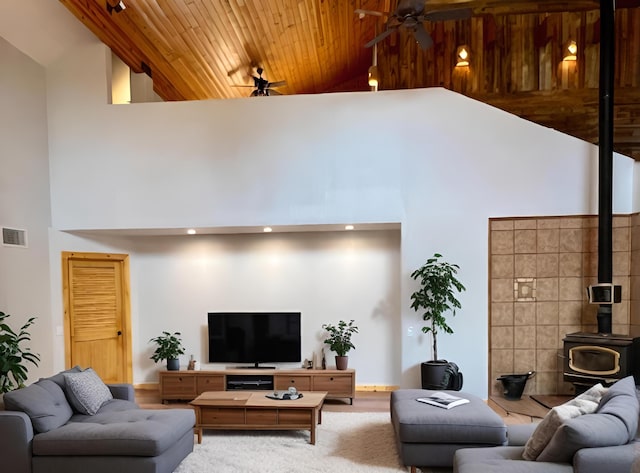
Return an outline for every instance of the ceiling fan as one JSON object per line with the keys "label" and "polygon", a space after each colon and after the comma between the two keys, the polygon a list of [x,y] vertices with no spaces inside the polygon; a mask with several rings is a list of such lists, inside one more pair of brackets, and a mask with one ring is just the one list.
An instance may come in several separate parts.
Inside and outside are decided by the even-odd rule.
{"label": "ceiling fan", "polygon": [[472,10],[468,8],[460,8],[444,10],[440,9],[432,11],[428,11],[424,0],[399,0],[397,7],[393,13],[359,9],[355,9],[355,13],[359,14],[361,18],[365,15],[370,15],[382,17],[387,15],[386,29],[366,44],[365,47],[370,47],[384,39],[392,33],[400,28],[405,28],[412,31],[416,40],[424,51],[433,45],[433,40],[430,35],[426,30],[423,23],[427,21],[461,20],[470,18],[472,14]]}
{"label": "ceiling fan", "polygon": [[260,66],[256,70],[258,76],[252,75],[252,78],[254,82],[254,86],[248,85],[235,85],[232,87],[251,87],[255,89],[251,92],[250,97],[262,96],[281,95],[283,94],[271,89],[278,87],[286,85],[286,81],[282,81],[270,82],[266,79],[262,77],[264,71]]}

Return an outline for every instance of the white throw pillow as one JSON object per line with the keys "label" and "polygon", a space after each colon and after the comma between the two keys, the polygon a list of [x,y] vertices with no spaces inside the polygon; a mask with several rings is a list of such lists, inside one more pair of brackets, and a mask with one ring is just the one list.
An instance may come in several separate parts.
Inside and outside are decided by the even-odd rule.
{"label": "white throw pillow", "polygon": [[598,407],[599,401],[606,392],[608,388],[604,387],[599,383],[575,398],[559,406],[553,407],[538,425],[526,444],[522,457],[526,460],[535,460],[544,449],[560,426],[567,420],[586,414],[595,412]]}
{"label": "white throw pillow", "polygon": [[94,415],[106,401],[114,399],[109,389],[93,369],[89,368],[81,372],[75,373],[64,373],[66,391],[70,402],[77,412],[88,415]]}

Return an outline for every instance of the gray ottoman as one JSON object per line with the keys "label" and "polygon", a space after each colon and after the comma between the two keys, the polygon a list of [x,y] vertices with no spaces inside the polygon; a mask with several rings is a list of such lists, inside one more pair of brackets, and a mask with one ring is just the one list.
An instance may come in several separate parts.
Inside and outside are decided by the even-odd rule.
{"label": "gray ottoman", "polygon": [[402,389],[392,392],[390,400],[390,413],[399,453],[404,465],[411,467],[411,472],[415,473],[417,467],[452,467],[455,450],[462,448],[506,445],[507,441],[506,433],[507,429],[500,416],[496,413],[481,399],[469,393],[453,391],[446,391],[453,395],[469,399],[469,403],[447,409],[433,406],[416,401],[420,397],[426,397],[435,391],[419,389]]}

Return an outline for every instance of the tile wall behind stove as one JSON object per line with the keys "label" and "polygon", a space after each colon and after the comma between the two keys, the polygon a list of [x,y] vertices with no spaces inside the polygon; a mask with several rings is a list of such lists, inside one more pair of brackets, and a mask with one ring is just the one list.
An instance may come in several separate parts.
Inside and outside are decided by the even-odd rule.
{"label": "tile wall behind stove", "polygon": [[[586,287],[597,282],[598,218],[594,216],[559,217],[502,218],[489,220],[489,276],[490,306],[489,311],[490,395],[500,395],[503,390],[501,383],[495,379],[503,374],[537,372],[527,383],[525,394],[573,394],[573,386],[562,379],[562,340],[566,333],[583,331],[596,332],[596,307],[586,302]],[[636,214],[613,216],[613,282],[622,286],[622,303],[613,305],[613,332],[628,334],[632,324],[640,327],[640,316],[636,314],[640,308],[640,217]]]}

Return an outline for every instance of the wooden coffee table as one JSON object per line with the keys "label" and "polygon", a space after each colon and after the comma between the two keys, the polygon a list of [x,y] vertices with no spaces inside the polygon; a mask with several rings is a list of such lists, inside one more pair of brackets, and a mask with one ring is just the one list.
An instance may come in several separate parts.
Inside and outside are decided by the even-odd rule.
{"label": "wooden coffee table", "polygon": [[316,425],[321,423],[321,411],[327,392],[302,392],[303,397],[295,400],[276,400],[265,397],[272,391],[217,391],[215,392],[205,392],[189,403],[195,408],[196,420],[196,432],[198,436],[198,443],[202,443],[202,429],[227,430],[310,430],[310,444],[315,444]]}

